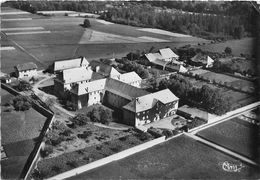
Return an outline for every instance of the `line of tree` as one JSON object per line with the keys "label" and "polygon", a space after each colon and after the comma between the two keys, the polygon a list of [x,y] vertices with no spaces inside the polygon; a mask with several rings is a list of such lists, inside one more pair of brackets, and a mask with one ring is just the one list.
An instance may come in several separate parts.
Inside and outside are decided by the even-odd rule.
{"label": "line of tree", "polygon": [[257,75],[256,72],[257,72],[255,67],[253,67],[252,62],[248,62],[247,60],[241,60],[233,58],[234,59],[230,59],[230,61],[224,62],[222,62],[218,60],[214,61],[213,66],[213,70],[217,71],[218,72],[225,72],[234,74],[235,73],[239,73],[245,76],[247,75],[251,76],[255,76]]}
{"label": "line of tree", "polygon": [[180,10],[188,12],[203,13],[211,14],[226,15],[241,15],[241,14],[245,15],[250,14],[252,10],[252,6],[251,4],[247,2],[229,1],[213,1],[209,2],[205,1],[148,1],[150,2],[145,2],[143,3],[148,3],[152,5],[153,6],[160,7],[163,9],[167,9],[165,8]]}
{"label": "line of tree", "polygon": [[96,1],[8,1],[4,3],[3,2],[2,6],[7,6],[19,9],[33,13],[35,13],[38,11],[49,11],[66,10],[71,11],[84,12],[97,13],[105,10],[107,2]]}
{"label": "line of tree", "polygon": [[[146,27],[151,27],[158,28],[170,31],[193,35],[215,39],[216,38],[221,38],[223,39],[227,37],[240,38],[244,36],[246,31],[249,35],[252,31],[252,26],[250,14],[248,14],[245,16],[241,15],[237,16],[211,15],[200,14],[190,13],[183,13],[179,11],[173,12],[161,11],[157,12],[154,7],[148,4],[130,4],[125,7],[116,8],[118,7],[111,8],[106,12],[101,15],[103,19],[117,23],[126,24],[135,26]],[[242,7],[246,5],[241,4]],[[252,6],[251,11],[252,13]]]}
{"label": "line of tree", "polygon": [[211,87],[207,85],[203,85],[202,87],[194,87],[188,79],[180,75],[171,75],[170,79],[164,79],[159,82],[158,90],[159,88],[159,90],[163,89],[168,88],[178,97],[179,97],[181,102],[184,103],[190,104],[204,109],[208,112],[213,113],[219,115],[221,115],[231,110],[231,105],[230,98],[224,97],[223,96],[220,89],[214,88]]}
{"label": "line of tree", "polygon": [[[206,2],[192,2],[194,1],[186,2],[166,1],[132,2],[104,2],[100,1],[96,2],[92,1],[15,1],[7,1],[1,5],[4,6],[9,6],[34,13],[41,10],[66,10],[83,12],[98,13],[103,12],[101,18],[110,21],[118,23],[144,27],[154,27],[176,32],[204,37],[210,39],[215,39],[219,38],[224,39],[228,37],[241,38],[245,35],[250,35],[253,30],[252,25],[253,20],[252,16],[255,11],[250,3],[251,2],[226,2],[222,3]],[[158,11],[158,7],[163,7],[164,10]],[[204,13],[215,13],[213,15]],[[175,12],[172,8],[178,9]],[[170,11],[166,10],[170,7]],[[188,13],[182,11],[184,11],[190,12]]]}

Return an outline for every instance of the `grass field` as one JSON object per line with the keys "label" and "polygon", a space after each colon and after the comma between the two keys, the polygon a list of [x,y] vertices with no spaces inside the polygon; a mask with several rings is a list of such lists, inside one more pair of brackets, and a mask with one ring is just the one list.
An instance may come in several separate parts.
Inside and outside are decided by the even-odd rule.
{"label": "grass field", "polygon": [[[28,31],[23,30],[3,31],[9,33],[27,33],[27,34],[23,34],[11,35],[7,37],[7,41],[11,40],[16,43],[16,45],[11,44],[16,48],[16,50],[11,52],[2,51],[2,72],[11,72],[16,64],[31,61],[36,62],[40,69],[48,66],[52,62],[59,59],[66,59],[79,56],[84,56],[95,59],[102,58],[111,58],[114,52],[116,57],[120,57],[125,56],[129,51],[144,50],[144,49],[148,50],[153,46],[161,48],[168,46],[173,48],[189,44],[196,44],[199,42],[207,42],[200,38],[193,37],[181,38],[148,32],[140,31],[137,27],[133,27],[125,25],[115,24],[105,24],[94,19],[90,19],[91,27],[87,30],[99,33],[90,41],[88,41],[88,33],[84,33],[85,29],[79,25],[83,23],[84,18],[59,16],[47,17],[38,15],[26,14],[9,15],[2,15],[2,19],[28,18],[32,18],[32,20],[15,21],[1,21],[1,26],[3,29],[18,28],[37,28],[41,27],[45,30],[40,30],[52,33],[29,34]],[[15,12],[16,10],[9,8],[2,8],[3,12],[7,11]],[[102,41],[100,34],[108,33],[103,38],[109,38]],[[159,43],[153,41],[165,41],[163,40],[171,41],[170,42]],[[1,44],[3,43],[8,44],[1,40]],[[22,49],[17,48],[18,44]],[[34,33],[39,33],[37,29]]]}
{"label": "grass field", "polygon": [[[256,142],[252,135],[253,129],[254,128],[259,128],[254,125],[242,120],[238,118],[234,118],[234,119],[224,122],[210,128],[204,130],[198,133],[197,135],[203,138],[225,147],[226,148],[231,150],[248,157],[251,158],[255,157],[252,155],[253,150],[253,144],[254,146],[255,144],[258,149],[258,155],[260,152],[260,144]],[[260,133],[258,130],[258,137],[260,137]]]}
{"label": "grass field", "polygon": [[[25,111],[17,111],[13,110],[10,112],[5,112],[6,109],[12,109],[12,107],[8,106],[10,107],[3,106],[5,103],[10,101],[13,96],[11,95],[6,91],[2,89],[1,92],[1,96],[2,100],[1,105],[1,128],[2,144],[7,144],[28,139],[32,139],[38,137],[39,134],[46,119],[47,118],[43,116],[33,109],[32,109]],[[30,131],[27,130],[30,129]]]}
{"label": "grass field", "polygon": [[[19,176],[26,162],[28,157],[32,151],[34,147],[37,138],[41,131],[42,127],[45,122],[46,118],[33,109],[28,110],[19,112],[14,110],[11,105],[7,106],[6,103],[9,103],[13,96],[3,89],[1,91],[1,143],[8,158],[1,162],[1,168],[2,178],[7,179],[17,179]],[[12,111],[7,111],[9,109]]]}
{"label": "grass field", "polygon": [[232,50],[232,54],[236,56],[240,56],[241,53],[246,54],[252,55],[254,46],[253,45],[253,38],[242,38],[244,39],[236,40],[229,40],[225,42],[221,43],[212,44],[208,44],[204,46],[196,46],[199,48],[203,50],[216,52],[223,53],[226,47],[230,47]]}
{"label": "grass field", "polygon": [[244,167],[240,173],[228,173],[223,170],[220,164],[226,161],[233,163],[239,164],[239,161],[229,156],[197,142],[183,135],[169,141],[146,150],[118,161],[113,162],[108,164],[70,178],[68,179],[101,179],[105,177],[108,179],[215,179],[216,177],[219,179],[238,179],[249,177],[248,172],[253,168],[243,163]]}

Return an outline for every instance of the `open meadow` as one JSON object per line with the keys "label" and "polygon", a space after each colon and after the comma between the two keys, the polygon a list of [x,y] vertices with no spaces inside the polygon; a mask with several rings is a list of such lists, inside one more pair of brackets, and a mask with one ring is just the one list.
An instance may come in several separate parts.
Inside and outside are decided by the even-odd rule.
{"label": "open meadow", "polygon": [[[231,173],[227,172],[222,169],[222,163],[226,161],[231,163],[240,164],[241,162],[225,154],[215,150],[192,139],[184,135],[178,137],[128,157],[121,160],[116,161],[70,178],[68,179],[102,179],[104,176],[107,179],[174,179],[182,178],[186,179],[210,179],[218,177],[220,179],[226,179],[249,178],[249,171],[254,169],[250,166],[243,163],[244,167],[240,173]],[[183,170],[183,169],[185,169],[185,174]]]}
{"label": "open meadow", "polygon": [[12,106],[7,104],[11,102],[9,101],[14,97],[6,91],[2,89],[1,92],[1,145],[2,145],[7,157],[7,159],[1,161],[1,168],[2,178],[7,179],[17,179],[21,173],[22,170],[28,158],[34,147],[37,138],[45,122],[46,118],[33,109],[25,111],[15,111]]}
{"label": "open meadow", "polygon": [[[160,48],[168,46],[172,48],[183,46],[189,44],[194,45],[200,42],[207,42],[207,40],[195,37],[182,37],[170,35],[164,35],[157,31],[151,32],[144,31],[139,28],[130,26],[110,23],[105,22],[98,19],[90,18],[91,27],[85,30],[81,25],[85,19],[80,17],[56,16],[44,16],[27,13],[19,13],[15,14],[15,12],[24,12],[15,9],[2,7],[2,13],[6,13],[1,16],[1,25],[3,30],[1,33],[1,37],[5,36],[6,40],[4,41],[1,40],[1,44],[6,44],[8,40],[15,49],[16,50],[8,51],[1,51],[2,55],[2,72],[11,72],[16,64],[20,63],[33,61],[38,65],[40,69],[44,68],[56,60],[63,59],[67,59],[80,56],[84,56],[89,59],[108,58],[112,58],[113,54],[117,57],[125,56],[129,51],[144,50],[149,50],[152,46]],[[12,12],[11,14],[4,12]]]}
{"label": "open meadow", "polygon": [[221,123],[215,126],[211,127],[199,132],[197,135],[216,144],[217,144],[233,151],[248,157],[252,159],[254,159],[253,149],[258,149],[258,155],[260,152],[260,145],[254,140],[256,140],[253,135],[253,130],[255,130],[259,137],[260,133],[258,130],[259,127],[248,122],[238,118],[234,118],[234,119]]}
{"label": "open meadow", "polygon": [[242,52],[242,54],[247,54],[251,55],[253,54],[254,46],[254,40],[252,37],[249,37],[245,38],[237,40],[227,40],[226,42],[222,42],[218,43],[204,45],[200,46],[196,46],[196,47],[201,49],[205,51],[211,51],[216,52],[223,53],[226,47],[230,47],[232,50],[232,54],[236,56],[240,56]]}

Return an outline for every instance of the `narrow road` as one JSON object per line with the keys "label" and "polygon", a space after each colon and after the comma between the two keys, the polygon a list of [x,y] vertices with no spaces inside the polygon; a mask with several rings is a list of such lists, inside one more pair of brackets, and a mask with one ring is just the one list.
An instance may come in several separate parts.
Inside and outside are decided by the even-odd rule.
{"label": "narrow road", "polygon": [[250,164],[258,166],[259,165],[255,162],[241,155],[236,153],[221,146],[215,144],[204,139],[199,137],[192,134],[187,133],[183,133],[187,136],[193,139],[209,146],[213,148],[223,152],[229,155],[239,159]]}

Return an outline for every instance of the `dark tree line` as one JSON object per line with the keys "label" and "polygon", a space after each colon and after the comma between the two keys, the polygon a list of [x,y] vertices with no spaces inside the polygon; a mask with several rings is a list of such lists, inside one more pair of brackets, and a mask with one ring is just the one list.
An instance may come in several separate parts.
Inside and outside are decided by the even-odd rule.
{"label": "dark tree line", "polygon": [[230,2],[226,1],[227,2],[221,1],[213,1],[209,2],[197,1],[151,1],[149,2],[145,2],[143,3],[148,3],[153,6],[160,7],[164,9],[167,9],[165,8],[180,10],[189,12],[202,13],[214,14],[225,15],[239,15],[243,14],[245,15],[250,14],[252,10],[252,6],[251,4],[247,2],[243,2],[231,1]]}
{"label": "dark tree line", "polygon": [[3,4],[3,6],[8,6],[26,11],[33,13],[37,12],[38,11],[45,11],[64,10],[73,11],[84,12],[97,13],[106,9],[106,4],[108,3],[99,1],[100,2],[88,1],[8,1]]}
{"label": "dark tree line", "polygon": [[229,98],[223,97],[223,95],[220,90],[215,88],[211,88],[210,86],[204,85],[203,86],[199,88],[192,85],[188,79],[180,75],[172,75],[168,81],[168,79],[164,79],[160,81],[158,88],[161,89],[169,88],[177,97],[179,97],[182,102],[183,103],[192,104],[190,105],[195,105],[204,109],[211,113],[218,114],[216,115],[221,115],[231,110],[231,103]]}
{"label": "dark tree line", "polygon": [[[226,13],[218,14],[210,15],[212,14],[194,13],[184,13],[180,11],[171,12],[165,11],[156,11],[155,7],[148,4],[131,4],[131,3],[126,6],[118,8],[118,7],[111,8],[100,17],[103,19],[114,22],[118,23],[144,27],[153,27],[176,32],[211,38],[221,37],[224,38],[230,37],[237,38],[242,38],[246,32],[250,34],[252,30],[251,25],[251,13],[240,14],[233,9],[235,15],[226,15]],[[240,3],[237,11],[238,11],[244,8],[249,9],[253,11],[251,6],[246,3]],[[236,5],[238,6],[236,2],[232,7]]]}
{"label": "dark tree line", "polygon": [[[84,12],[97,13],[104,12],[100,18],[118,23],[144,27],[154,27],[176,32],[199,36],[211,39],[222,38],[222,39],[231,37],[236,38],[241,38],[245,35],[252,33],[252,14],[255,12],[250,2],[196,2],[188,1],[190,2],[176,1],[161,1],[125,2],[104,2],[100,1],[96,2],[92,1],[24,1],[8,1],[1,6],[9,6],[34,13],[41,10],[66,10]],[[158,7],[163,10],[158,11]]]}

